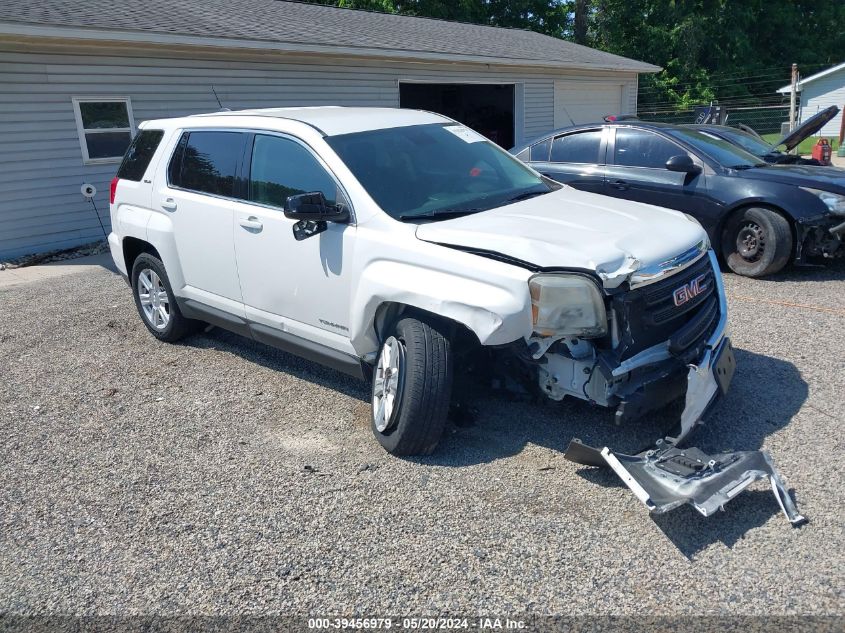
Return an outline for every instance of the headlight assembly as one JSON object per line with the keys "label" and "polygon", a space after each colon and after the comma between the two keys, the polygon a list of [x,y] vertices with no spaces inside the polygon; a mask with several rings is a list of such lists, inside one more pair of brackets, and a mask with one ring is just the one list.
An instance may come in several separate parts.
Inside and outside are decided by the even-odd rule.
{"label": "headlight assembly", "polygon": [[568,336],[586,338],[603,336],[607,331],[607,316],[602,296],[597,284],[585,276],[573,274],[536,274],[529,281],[534,332],[541,336]]}
{"label": "headlight assembly", "polygon": [[831,192],[805,187],[800,187],[801,189],[818,197],[828,208],[833,213],[839,215],[845,215],[845,196]]}

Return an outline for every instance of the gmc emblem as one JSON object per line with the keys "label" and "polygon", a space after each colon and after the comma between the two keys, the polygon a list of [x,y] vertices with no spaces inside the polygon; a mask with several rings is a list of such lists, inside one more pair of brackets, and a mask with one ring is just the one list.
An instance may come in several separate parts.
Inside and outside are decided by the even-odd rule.
{"label": "gmc emblem", "polygon": [[702,274],[688,283],[681,286],[673,291],[673,298],[675,306],[681,306],[696,297],[707,289],[706,280],[706,275]]}

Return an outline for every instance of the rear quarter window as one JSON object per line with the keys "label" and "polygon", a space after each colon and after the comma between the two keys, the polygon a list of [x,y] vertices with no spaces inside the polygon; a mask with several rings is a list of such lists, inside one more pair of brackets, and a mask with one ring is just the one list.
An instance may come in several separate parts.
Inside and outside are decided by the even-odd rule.
{"label": "rear quarter window", "polygon": [[135,136],[126,153],[117,174],[118,178],[138,182],[142,179],[164,135],[163,130],[142,130]]}

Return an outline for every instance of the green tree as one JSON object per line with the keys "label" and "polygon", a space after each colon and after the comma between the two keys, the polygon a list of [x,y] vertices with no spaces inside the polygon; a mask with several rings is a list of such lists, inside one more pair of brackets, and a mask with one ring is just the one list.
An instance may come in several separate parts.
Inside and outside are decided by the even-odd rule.
{"label": "green tree", "polygon": [[790,64],[797,62],[804,76],[845,60],[845,0],[318,0],[323,4],[532,30],[661,66],[662,72],[640,76],[640,109],[674,110],[713,100],[751,105],[777,102],[776,89],[789,82]]}

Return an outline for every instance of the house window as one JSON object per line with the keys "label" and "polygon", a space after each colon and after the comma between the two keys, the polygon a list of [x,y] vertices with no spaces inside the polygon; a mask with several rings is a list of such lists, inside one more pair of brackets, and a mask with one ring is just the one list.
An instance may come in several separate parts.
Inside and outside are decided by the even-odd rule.
{"label": "house window", "polygon": [[91,97],[93,98],[73,98],[73,106],[84,163],[89,164],[120,162],[131,142],[134,130],[134,122],[129,98]]}

